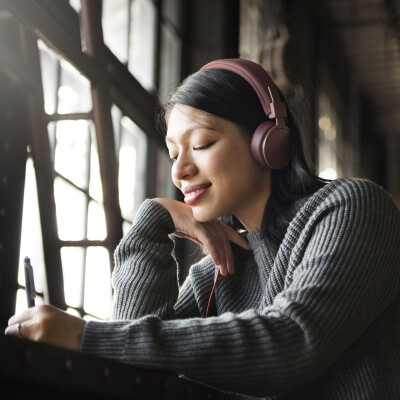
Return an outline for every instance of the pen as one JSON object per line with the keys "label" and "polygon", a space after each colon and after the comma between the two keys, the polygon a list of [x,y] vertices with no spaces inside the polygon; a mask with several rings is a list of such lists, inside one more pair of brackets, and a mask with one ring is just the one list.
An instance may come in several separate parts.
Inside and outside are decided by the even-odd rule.
{"label": "pen", "polygon": [[25,286],[27,299],[27,303],[28,307],[34,307],[35,305],[35,300],[36,294],[34,281],[33,270],[30,259],[29,257],[25,257],[24,261],[25,279]]}

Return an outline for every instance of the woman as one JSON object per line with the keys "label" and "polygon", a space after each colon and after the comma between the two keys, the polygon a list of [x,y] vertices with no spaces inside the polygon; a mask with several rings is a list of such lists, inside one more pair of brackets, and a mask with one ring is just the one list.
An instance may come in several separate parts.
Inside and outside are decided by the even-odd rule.
{"label": "woman", "polygon": [[[292,116],[280,100],[278,91],[260,66],[247,61],[227,60],[213,63],[186,79],[164,108],[167,147],[172,161],[172,180],[185,196],[185,203],[161,198],[144,201],[132,227],[115,252],[114,290],[114,322],[84,321],[48,306],[31,309],[11,318],[6,333],[68,347],[134,364],[174,370],[226,391],[259,397],[274,396],[279,399],[391,399],[400,397],[400,325],[400,271],[399,267],[400,213],[386,192],[368,180],[348,179],[325,182],[313,175],[307,165],[300,143],[300,135]],[[192,267],[182,287],[178,288],[171,234],[191,239],[205,247],[210,254]]]}

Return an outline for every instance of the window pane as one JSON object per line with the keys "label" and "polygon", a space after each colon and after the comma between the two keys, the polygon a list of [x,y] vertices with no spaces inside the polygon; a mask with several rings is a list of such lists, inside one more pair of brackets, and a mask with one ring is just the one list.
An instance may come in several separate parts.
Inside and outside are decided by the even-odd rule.
{"label": "window pane", "polygon": [[81,112],[90,112],[92,105],[90,87],[89,81],[82,75],[70,64],[63,60],[59,62],[61,66],[60,75],[60,86],[58,90],[58,113],[62,114],[66,113]]}
{"label": "window pane", "polygon": [[179,84],[180,78],[181,48],[181,43],[180,39],[176,34],[171,27],[163,25],[161,32],[161,63],[162,67],[160,71],[160,96],[162,101],[166,99],[171,91]]}
{"label": "window pane", "polygon": [[105,43],[118,59],[123,63],[127,63],[128,59],[128,34],[129,12],[129,0],[103,0],[102,16],[102,20],[104,40]]}
{"label": "window pane", "polygon": [[65,240],[80,240],[85,239],[86,229],[86,214],[87,202],[86,197],[84,194],[74,187],[60,178],[56,178],[54,184],[58,230],[60,239]]}
{"label": "window pane", "polygon": [[128,233],[132,226],[132,223],[129,223],[125,221],[123,223],[122,229],[123,227],[123,234],[124,236]]}
{"label": "window pane", "polygon": [[[16,303],[15,314],[19,313],[28,308],[27,303],[26,293],[24,289],[20,289],[17,291],[16,298]],[[40,297],[36,297],[35,300],[35,305],[39,305],[44,304],[43,299]]]}
{"label": "window pane", "polygon": [[105,218],[104,207],[93,201],[89,202],[88,215],[88,227],[87,238],[90,240],[105,240],[107,235]]}
{"label": "window pane", "polygon": [[81,188],[87,188],[88,184],[88,164],[90,144],[90,135],[88,123],[84,120],[76,121],[61,121],[56,123],[56,136],[55,159],[55,170]]}
{"label": "window pane", "polygon": [[56,112],[58,83],[58,77],[59,61],[56,55],[43,41],[39,40],[38,43],[40,58],[42,81],[43,87],[45,112],[48,114],[53,114]]}
{"label": "window pane", "polygon": [[120,146],[121,136],[121,120],[123,116],[123,114],[121,110],[114,104],[113,104],[111,108],[111,113],[113,125],[113,129],[115,145],[117,160]]}
{"label": "window pane", "polygon": [[80,247],[63,247],[61,250],[61,254],[63,274],[64,283],[65,299],[68,306],[75,307],[82,307],[83,293],[84,265],[85,249]]}
{"label": "window pane", "polygon": [[131,6],[131,24],[129,46],[129,60],[128,67],[130,71],[147,90],[154,89],[155,44],[156,30],[156,8],[151,0],[133,0]]}
{"label": "window pane", "polygon": [[137,210],[144,198],[145,188],[145,171],[146,149],[147,143],[145,134],[126,116],[121,119],[121,143],[119,153],[119,197],[122,216],[130,221],[132,221]]}
{"label": "window pane", "polygon": [[71,7],[75,9],[75,11],[79,13],[79,12],[81,8],[81,1],[79,0],[69,0],[69,3]]}
{"label": "window pane", "polygon": [[90,156],[90,173],[89,192],[90,196],[97,201],[101,203],[103,199],[101,179],[98,154],[96,144],[93,140],[92,142]]}
{"label": "window pane", "polygon": [[[28,158],[26,166],[26,173],[24,195],[22,225],[20,249],[19,266],[18,280],[21,285],[25,286],[25,279],[23,261],[26,256],[30,258],[34,270],[35,286],[36,291],[43,292],[46,286],[45,279],[45,269],[42,236],[38,202],[35,172],[32,159]],[[26,306],[26,297],[25,304]]]}
{"label": "window pane", "polygon": [[181,18],[183,9],[182,4],[182,0],[163,0],[162,5],[163,18],[168,20],[171,23],[177,28],[179,29],[181,24]]}
{"label": "window pane", "polygon": [[71,308],[67,308],[66,312],[71,315],[78,316],[76,317],[81,317],[81,314],[75,309]]}
{"label": "window pane", "polygon": [[87,248],[86,261],[85,290],[84,305],[85,311],[98,317],[105,319],[109,317],[111,306],[111,282],[110,273],[109,254],[106,248],[100,247],[91,247]]}

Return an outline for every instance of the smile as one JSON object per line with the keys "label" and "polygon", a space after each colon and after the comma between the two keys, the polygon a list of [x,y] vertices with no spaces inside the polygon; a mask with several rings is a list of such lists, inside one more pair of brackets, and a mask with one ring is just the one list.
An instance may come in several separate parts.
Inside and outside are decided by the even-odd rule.
{"label": "smile", "polygon": [[211,185],[209,184],[207,185],[196,185],[189,187],[184,190],[185,195],[184,202],[189,205],[191,205],[195,203],[202,195],[206,193],[208,189]]}

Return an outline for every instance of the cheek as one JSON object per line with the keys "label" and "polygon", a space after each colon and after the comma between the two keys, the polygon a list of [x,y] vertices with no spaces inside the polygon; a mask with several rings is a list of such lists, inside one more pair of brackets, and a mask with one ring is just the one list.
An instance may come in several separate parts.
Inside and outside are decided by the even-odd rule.
{"label": "cheek", "polygon": [[235,148],[229,147],[226,149],[222,149],[219,151],[212,154],[210,153],[208,157],[204,159],[204,166],[211,172],[216,174],[230,172],[234,168],[239,168],[243,160],[243,156]]}
{"label": "cheek", "polygon": [[250,154],[250,150],[243,146],[238,147],[231,147],[230,151],[226,151],[218,157],[212,162],[213,168],[216,173],[222,173],[231,176],[234,180],[236,175],[242,175],[254,169],[254,162]]}

